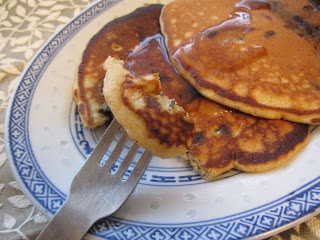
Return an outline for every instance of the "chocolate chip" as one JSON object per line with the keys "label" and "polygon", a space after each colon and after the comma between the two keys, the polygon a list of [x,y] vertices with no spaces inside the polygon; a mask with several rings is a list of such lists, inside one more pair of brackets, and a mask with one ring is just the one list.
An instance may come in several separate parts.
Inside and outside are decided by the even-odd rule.
{"label": "chocolate chip", "polygon": [[293,16],[293,20],[301,26],[305,30],[307,34],[312,35],[313,33],[313,28],[310,23],[309,23],[299,16]]}
{"label": "chocolate chip", "polygon": [[306,11],[309,11],[315,9],[310,5],[305,5],[302,9]]}
{"label": "chocolate chip", "polygon": [[[161,75],[159,76],[160,80],[161,81],[170,79],[169,78],[169,77],[165,75]],[[158,70],[158,72],[159,72],[159,71]]]}
{"label": "chocolate chip", "polygon": [[216,134],[220,134],[221,132],[221,128],[218,128],[214,130],[215,135]]}
{"label": "chocolate chip", "polygon": [[215,37],[219,32],[217,31],[205,31],[204,33],[206,37],[211,38]]}
{"label": "chocolate chip", "polygon": [[298,23],[301,24],[303,23],[303,19],[299,16],[295,15],[294,17],[293,15],[293,20]]}
{"label": "chocolate chip", "polygon": [[312,85],[318,90],[320,90],[320,85],[315,82],[312,82]]}
{"label": "chocolate chip", "polygon": [[264,34],[264,37],[268,39],[269,38],[274,36],[275,32],[272,30],[268,30],[270,31],[266,31]]}
{"label": "chocolate chip", "polygon": [[226,137],[230,137],[231,135],[231,131],[229,127],[225,125],[222,125],[219,130],[219,133],[223,133]]}
{"label": "chocolate chip", "polygon": [[198,132],[197,134],[196,132],[196,135],[192,142],[195,143],[196,143],[202,140],[203,138],[203,134]]}
{"label": "chocolate chip", "polygon": [[271,21],[273,20],[271,16],[267,15],[266,14],[266,18]]}
{"label": "chocolate chip", "polygon": [[103,104],[99,110],[99,113],[103,114],[108,117],[112,119],[113,115],[109,107],[105,104]]}
{"label": "chocolate chip", "polygon": [[175,104],[175,100],[173,99],[172,99],[169,105],[170,108],[173,109],[174,109]]}

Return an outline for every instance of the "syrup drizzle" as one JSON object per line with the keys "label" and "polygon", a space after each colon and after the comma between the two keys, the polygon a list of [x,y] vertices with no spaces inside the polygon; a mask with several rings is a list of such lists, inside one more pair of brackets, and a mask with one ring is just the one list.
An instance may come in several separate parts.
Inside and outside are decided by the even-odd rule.
{"label": "syrup drizzle", "polygon": [[171,63],[165,46],[164,39],[160,32],[145,39],[136,46],[129,55],[125,62],[125,68],[129,70],[133,75],[137,76],[141,76],[146,74],[155,73],[159,73],[163,94],[168,96],[170,98],[174,98],[181,107],[186,107],[192,102],[198,98],[199,96],[198,92],[192,87],[178,74],[176,70]]}
{"label": "syrup drizzle", "polygon": [[180,65],[181,67],[188,68],[188,66],[183,66],[182,62],[187,63],[191,61],[195,62],[204,78],[208,75],[219,75],[228,72],[232,72],[249,64],[259,58],[264,57],[267,53],[266,48],[258,44],[246,43],[245,39],[247,34],[254,30],[251,26],[251,11],[263,9],[270,9],[270,6],[268,2],[260,0],[243,0],[236,3],[232,12],[230,13],[229,18],[218,25],[211,27],[195,35],[179,48],[177,50],[173,55],[175,59]]}
{"label": "syrup drizzle", "polygon": [[[151,55],[150,50],[151,48],[153,53],[156,49],[153,49],[152,42],[157,42],[157,49],[161,51],[162,55],[162,56],[167,62],[167,63],[171,65],[166,49],[164,41],[164,37],[159,33],[158,33],[154,35],[146,38],[135,47],[132,52],[129,53],[127,60],[127,68],[135,74],[134,70],[137,64],[136,62],[138,58],[142,56],[143,55]],[[161,56],[157,56],[158,59]],[[147,64],[148,63],[144,63],[143,65]]]}

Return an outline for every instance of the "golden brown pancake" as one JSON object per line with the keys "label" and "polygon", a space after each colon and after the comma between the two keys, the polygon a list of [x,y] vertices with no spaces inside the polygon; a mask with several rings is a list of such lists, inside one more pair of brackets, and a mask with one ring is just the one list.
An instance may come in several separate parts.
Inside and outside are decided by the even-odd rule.
{"label": "golden brown pancake", "polygon": [[[320,59],[316,48],[311,39],[303,38],[295,32],[281,16],[279,4],[255,0],[232,0],[228,1],[220,0],[213,1],[209,0],[177,0],[163,7],[160,19],[162,32],[165,36],[167,49],[171,60],[182,76],[186,79],[204,96],[222,104],[259,117],[274,119],[284,119],[296,122],[315,124],[320,124]],[[289,1],[291,6],[294,1]],[[316,19],[320,19],[319,14]]]}
{"label": "golden brown pancake", "polygon": [[[125,62],[125,68],[129,70],[131,74],[138,78],[147,74],[159,74],[163,93],[170,98],[174,98],[179,106],[183,107],[193,122],[197,133],[186,157],[190,164],[207,179],[211,179],[220,174],[232,168],[237,168],[245,171],[254,172],[259,172],[268,170],[286,162],[307,142],[309,134],[309,128],[307,125],[288,122],[281,120],[268,120],[250,116],[216,103],[203,97],[186,81],[177,73],[170,63],[166,51],[164,44],[164,39],[160,32],[160,28],[158,24],[158,19],[161,12],[157,12],[148,23],[155,26],[153,35],[145,38],[134,47],[130,52],[123,48],[124,54],[122,57]],[[110,47],[97,42],[91,41],[92,47],[104,52],[108,52]],[[135,35],[134,31],[127,31],[127,37],[130,38],[130,34]],[[104,58],[97,64],[99,65],[103,64]],[[96,81],[97,87],[103,85]],[[121,28],[121,21],[117,27]]]}
{"label": "golden brown pancake", "polygon": [[128,15],[115,19],[103,27],[89,42],[83,54],[81,63],[78,69],[78,75],[75,84],[74,97],[77,103],[80,116],[85,127],[92,128],[102,125],[112,117],[111,113],[106,104],[102,91],[102,84],[105,73],[102,65],[109,55],[119,59],[125,59],[131,50],[144,39],[157,33],[158,29],[158,20],[162,5],[155,4],[149,6],[140,8]]}
{"label": "golden brown pancake", "polygon": [[174,100],[169,98],[161,93],[162,91],[158,74],[149,74],[135,78],[129,71],[124,68],[124,62],[116,59],[112,57],[108,57],[104,64],[104,68],[106,71],[104,82],[103,92],[107,103],[116,119],[126,131],[132,140],[142,147],[149,150],[156,155],[162,158],[170,158],[184,155],[187,151],[187,145],[189,145],[194,137],[194,127],[191,121],[182,107],[175,104]]}
{"label": "golden brown pancake", "polygon": [[289,160],[291,156],[305,145],[309,136],[309,127],[304,124],[295,123],[282,120],[270,120],[251,116],[216,103],[203,97],[180,76],[171,65],[165,51],[163,35],[158,34],[153,37],[145,40],[128,56],[125,66],[133,74],[137,76],[142,76],[147,73],[154,73],[159,72],[163,93],[169,97],[176,100],[178,105],[182,106],[189,115],[195,127],[197,133],[191,145],[185,158],[199,173],[207,179],[211,179],[233,168],[249,172],[260,172],[269,170],[283,164]]}

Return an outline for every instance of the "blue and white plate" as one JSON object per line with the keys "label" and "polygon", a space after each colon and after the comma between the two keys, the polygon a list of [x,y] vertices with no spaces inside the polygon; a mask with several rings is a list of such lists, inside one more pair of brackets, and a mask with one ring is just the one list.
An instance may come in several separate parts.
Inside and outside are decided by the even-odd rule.
{"label": "blue and white plate", "polygon": [[[312,132],[309,144],[286,165],[275,170],[260,174],[249,174],[231,170],[212,182],[205,181],[180,159],[154,159],[131,197],[116,214],[95,224],[90,230],[89,239],[153,239],[157,240],[174,239],[222,239],[263,238],[284,230],[306,220],[319,212],[320,200],[320,127]],[[82,53],[89,39],[107,23],[115,18],[128,13],[150,1],[134,0],[123,1],[117,0],[106,0],[97,2],[71,21],[49,40],[30,63],[17,86],[8,108],[6,123],[6,139],[8,156],[15,176],[25,193],[37,207],[50,217],[57,211],[66,199],[72,178],[84,163],[86,158],[95,146],[104,128],[93,130],[85,130],[79,118],[73,96],[73,82]]]}

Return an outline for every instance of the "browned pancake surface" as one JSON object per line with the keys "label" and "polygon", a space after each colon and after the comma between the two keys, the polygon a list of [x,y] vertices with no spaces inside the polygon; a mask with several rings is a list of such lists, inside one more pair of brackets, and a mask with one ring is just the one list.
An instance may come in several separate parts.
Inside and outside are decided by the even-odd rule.
{"label": "browned pancake surface", "polygon": [[151,36],[158,32],[158,20],[162,5],[151,5],[146,7],[140,8],[128,15],[118,18],[104,26],[89,42],[83,54],[82,61],[78,70],[78,74],[75,85],[75,90],[74,95],[78,105],[78,110],[84,125],[90,129],[103,124],[109,119],[111,115],[105,103],[102,91],[102,84],[105,73],[102,65],[108,56],[112,56],[118,59],[125,59],[135,46],[148,36]]}
{"label": "browned pancake surface", "polygon": [[166,37],[166,44],[172,61],[182,75],[203,95],[213,100],[256,116],[274,119],[285,119],[298,122],[320,124],[320,60],[314,43],[310,43],[313,38],[306,39],[299,36],[281,17],[279,4],[271,4],[262,1],[236,0],[227,1],[221,0],[214,1],[206,0],[193,1],[189,0],[177,0],[164,7],[161,16],[161,22],[162,30]]}
{"label": "browned pancake surface", "polygon": [[220,174],[232,168],[236,168],[248,172],[259,172],[268,170],[276,167],[288,161],[292,155],[302,147],[307,141],[309,134],[309,127],[306,125],[280,120],[270,120],[254,117],[223,106],[203,97],[180,76],[171,65],[164,50],[164,41],[162,36],[158,34],[151,38],[147,39],[134,50],[126,60],[126,66],[131,72],[137,76],[141,76],[149,72],[158,72],[161,80],[161,84],[164,94],[172,98],[176,99],[177,103],[185,109],[194,124],[197,134],[190,147],[187,155],[187,159],[195,169],[208,179],[211,179]]}
{"label": "browned pancake surface", "polygon": [[115,117],[126,131],[132,140],[142,147],[149,150],[154,154],[162,158],[170,158],[185,155],[188,143],[192,141],[194,134],[194,126],[187,114],[183,108],[173,103],[171,99],[161,93],[161,87],[158,74],[149,74],[138,77],[133,76],[129,71],[125,69],[123,61],[108,57],[104,64],[104,68],[106,71],[104,82],[103,92],[107,103]]}

